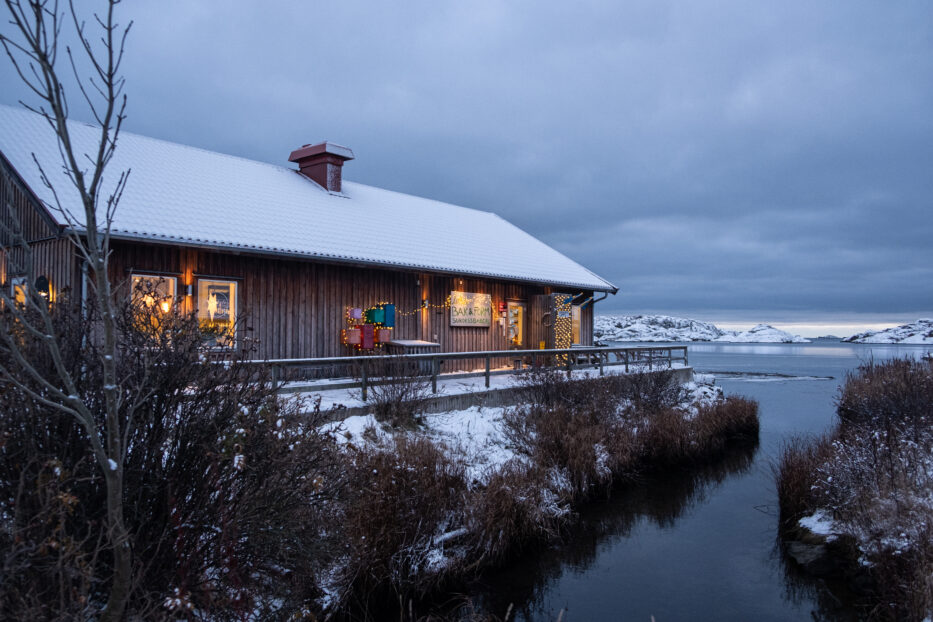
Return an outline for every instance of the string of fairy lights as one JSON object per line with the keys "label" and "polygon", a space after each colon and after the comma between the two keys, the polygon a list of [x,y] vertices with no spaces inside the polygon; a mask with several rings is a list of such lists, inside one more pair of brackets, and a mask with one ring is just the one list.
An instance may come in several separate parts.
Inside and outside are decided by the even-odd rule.
{"label": "string of fairy lights", "polygon": [[[450,309],[452,296],[448,295],[443,303],[433,304],[427,299],[423,300],[421,305],[411,310],[399,310],[393,302],[380,301],[368,307],[347,307],[345,314],[346,327],[341,330],[341,340],[344,345],[360,350],[381,348],[392,340],[397,318],[410,317],[429,310],[441,310]],[[577,297],[567,294],[554,294],[554,310],[552,319],[554,331],[554,347],[563,349],[571,346],[573,339],[573,320],[572,316],[573,300]]]}
{"label": "string of fairy lights", "polygon": [[432,304],[426,299],[417,307],[411,310],[403,311],[397,309],[395,304],[387,301],[380,301],[369,307],[347,307],[345,312],[346,328],[341,330],[341,340],[344,345],[360,350],[379,349],[392,340],[395,326],[396,318],[409,317],[427,310],[442,310],[450,307],[450,296],[448,295],[443,304]]}

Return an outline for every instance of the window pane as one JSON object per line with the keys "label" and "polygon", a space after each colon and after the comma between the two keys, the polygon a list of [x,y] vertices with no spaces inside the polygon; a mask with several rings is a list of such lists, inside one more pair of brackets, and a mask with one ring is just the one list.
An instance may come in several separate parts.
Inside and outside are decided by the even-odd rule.
{"label": "window pane", "polygon": [[19,305],[25,305],[27,292],[27,281],[26,277],[14,277],[11,281],[11,294],[15,303]]}
{"label": "window pane", "polygon": [[236,315],[236,282],[213,280],[198,280],[198,309],[197,314],[201,330],[210,345],[229,346],[233,344]]}
{"label": "window pane", "polygon": [[156,305],[162,312],[168,312],[174,303],[177,289],[177,279],[172,277],[149,275],[133,275],[132,280],[132,298],[134,303],[140,303],[150,308]]}
{"label": "window pane", "polygon": [[572,344],[581,344],[581,313],[582,311],[580,306],[572,306]]}
{"label": "window pane", "polygon": [[511,346],[522,346],[524,342],[524,306],[520,304],[508,303],[508,336]]}

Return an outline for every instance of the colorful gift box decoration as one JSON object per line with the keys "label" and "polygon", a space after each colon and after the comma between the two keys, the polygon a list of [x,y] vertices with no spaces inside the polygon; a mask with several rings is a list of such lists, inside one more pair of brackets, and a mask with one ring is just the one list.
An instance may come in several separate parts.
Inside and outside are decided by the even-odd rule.
{"label": "colorful gift box decoration", "polygon": [[357,345],[361,344],[362,338],[362,330],[358,327],[353,328],[345,329],[345,338],[344,342],[348,345]]}
{"label": "colorful gift box decoration", "polygon": [[383,304],[384,315],[383,326],[391,328],[395,326],[396,314],[396,306],[393,304]]}

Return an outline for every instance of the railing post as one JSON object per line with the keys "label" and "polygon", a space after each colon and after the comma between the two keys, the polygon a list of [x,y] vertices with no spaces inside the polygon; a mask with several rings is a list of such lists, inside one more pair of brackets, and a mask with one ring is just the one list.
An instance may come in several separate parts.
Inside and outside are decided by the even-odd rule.
{"label": "railing post", "polygon": [[568,350],[566,354],[564,355],[566,360],[566,370],[569,379],[572,375],[573,363],[573,358]]}
{"label": "railing post", "polygon": [[433,356],[431,360],[432,360],[432,393],[437,393],[437,380],[439,369],[439,362],[437,356]]}
{"label": "railing post", "polygon": [[686,367],[689,365],[688,360],[688,348],[685,346],[683,346],[683,356],[684,366]]}
{"label": "railing post", "polygon": [[362,360],[361,365],[361,395],[363,402],[367,401],[368,397],[367,374],[366,362]]}
{"label": "railing post", "polygon": [[629,350],[624,350],[625,373],[629,373]]}
{"label": "railing post", "polygon": [[279,380],[280,374],[278,365],[272,365],[271,373],[272,375],[272,385],[274,390],[277,390],[279,386]]}
{"label": "railing post", "polygon": [[672,351],[670,348],[667,353],[668,355],[668,369],[672,369]]}
{"label": "railing post", "polygon": [[603,353],[597,353],[597,356],[599,368],[599,375],[602,376],[604,375],[604,358],[605,354]]}
{"label": "railing post", "polygon": [[490,386],[490,370],[491,364],[490,359],[490,355],[488,352],[485,356],[485,387],[488,389]]}

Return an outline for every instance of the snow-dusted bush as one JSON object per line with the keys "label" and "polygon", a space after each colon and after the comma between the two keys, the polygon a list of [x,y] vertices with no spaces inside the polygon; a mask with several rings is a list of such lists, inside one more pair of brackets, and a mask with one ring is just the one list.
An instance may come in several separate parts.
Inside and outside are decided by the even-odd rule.
{"label": "snow-dusted bush", "polygon": [[430,381],[420,368],[421,363],[407,359],[401,356],[386,355],[375,361],[368,361],[357,368],[356,372],[358,376],[362,374],[364,364],[368,383],[368,402],[376,418],[397,427],[413,427],[417,422],[418,416],[422,414],[426,400],[429,396]]}
{"label": "snow-dusted bush", "polygon": [[[128,302],[119,307],[118,392],[127,433],[125,457],[111,469],[123,468],[123,512],[134,560],[129,610],[140,617],[195,616],[208,611],[218,620],[270,614],[275,610],[298,610],[317,595],[314,578],[327,515],[320,511],[340,486],[343,470],[334,464],[340,458],[329,436],[318,433],[319,413],[301,414],[296,403],[279,402],[266,379],[253,373],[234,352],[224,364],[206,360],[198,323],[193,315],[166,313]],[[106,491],[87,444],[84,430],[50,403],[7,385],[0,389],[0,579],[0,619],[84,619],[105,599],[112,561],[104,546]],[[85,404],[101,402],[100,359],[93,351],[94,308],[82,310],[61,297],[51,312],[57,334],[62,336],[63,363],[80,382],[74,389]],[[45,374],[54,374],[54,361],[45,356],[42,340],[3,316],[2,330],[19,332],[22,355]],[[17,370],[4,351],[0,363],[8,369]],[[31,376],[23,371],[20,381],[30,387]]]}
{"label": "snow-dusted bush", "polygon": [[811,444],[799,443],[786,449],[778,471],[778,484],[784,528],[793,530],[799,520],[818,513],[832,523],[830,531],[852,543],[850,554],[854,567],[864,567],[874,582],[874,615],[880,619],[922,619],[933,614],[933,439],[933,364],[929,361],[893,360],[881,363],[869,362],[847,377],[838,402],[839,425],[829,436]]}

